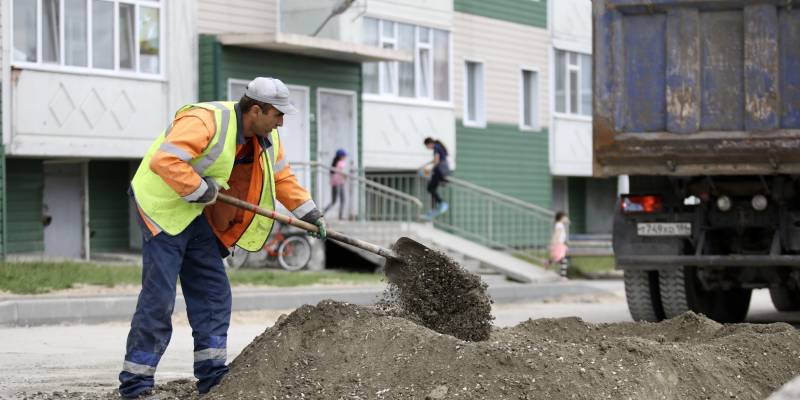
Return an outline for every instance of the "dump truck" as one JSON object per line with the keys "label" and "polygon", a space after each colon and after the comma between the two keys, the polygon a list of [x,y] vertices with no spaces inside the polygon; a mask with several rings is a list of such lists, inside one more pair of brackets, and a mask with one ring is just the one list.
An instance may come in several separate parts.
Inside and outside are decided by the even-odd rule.
{"label": "dump truck", "polygon": [[635,320],[659,321],[691,310],[721,322],[739,322],[746,317],[753,289],[768,288],[775,307],[782,311],[800,310],[800,0],[593,0],[593,167],[595,176],[629,176],[629,191],[620,197],[614,219],[613,242],[617,268],[624,270],[626,297],[631,314]]}

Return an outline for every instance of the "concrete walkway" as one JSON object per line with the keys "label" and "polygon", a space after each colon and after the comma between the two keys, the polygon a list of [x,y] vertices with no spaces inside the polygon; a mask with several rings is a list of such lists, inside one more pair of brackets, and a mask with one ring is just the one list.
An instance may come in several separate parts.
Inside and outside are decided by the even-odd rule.
{"label": "concrete walkway", "polygon": [[[132,294],[119,295],[67,296],[37,296],[13,297],[0,300],[0,326],[31,326],[68,323],[96,323],[119,320],[129,320],[135,308],[138,295]],[[305,304],[315,304],[322,300],[329,299],[357,304],[373,304],[378,300],[385,289],[385,285],[367,285],[350,287],[251,288],[234,288],[233,303],[233,311],[274,310],[293,309]],[[596,294],[607,292],[618,292],[622,287],[619,281],[601,282],[575,281],[549,283],[527,284],[512,283],[489,278],[488,282],[490,295],[497,304],[532,301],[571,295]],[[178,294],[175,305],[175,312],[185,312],[184,298]]]}

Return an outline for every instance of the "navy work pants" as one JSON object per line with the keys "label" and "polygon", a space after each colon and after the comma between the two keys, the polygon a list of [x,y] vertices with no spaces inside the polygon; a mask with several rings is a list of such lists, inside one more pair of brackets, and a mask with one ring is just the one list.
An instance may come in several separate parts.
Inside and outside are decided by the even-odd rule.
{"label": "navy work pants", "polygon": [[172,332],[171,317],[176,296],[176,283],[179,276],[194,340],[194,371],[199,392],[204,393],[219,382],[228,371],[226,360],[226,344],[231,312],[231,291],[216,238],[205,217],[201,214],[180,234],[171,236],[163,232],[143,241],[143,260],[142,287],[128,337],[123,368],[119,376],[120,383],[119,392],[124,397],[135,397],[153,387],[156,367],[170,340]]}

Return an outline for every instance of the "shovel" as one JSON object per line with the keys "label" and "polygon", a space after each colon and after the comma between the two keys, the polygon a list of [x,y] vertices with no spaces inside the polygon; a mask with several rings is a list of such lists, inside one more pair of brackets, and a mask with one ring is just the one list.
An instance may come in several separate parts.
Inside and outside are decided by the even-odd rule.
{"label": "shovel", "polygon": [[[384,270],[386,275],[390,282],[399,278],[403,272],[406,261],[409,257],[423,257],[435,254],[432,250],[418,242],[408,237],[402,237],[394,243],[391,250],[365,241],[350,237],[334,230],[327,230],[327,238],[379,255],[386,259]],[[309,232],[318,232],[318,226],[274,211],[269,211],[234,197],[219,193],[217,200],[274,220],[284,224],[291,225]]]}
{"label": "shovel", "polygon": [[[399,299],[405,311],[414,315],[423,325],[440,333],[451,335],[463,340],[474,341],[487,340],[491,331],[491,300],[486,293],[486,286],[476,274],[455,272],[462,269],[442,253],[436,252],[408,237],[402,237],[394,243],[391,250],[328,229],[327,238],[374,253],[386,259],[384,271],[388,281],[399,288]],[[218,194],[218,200],[234,206],[310,232],[318,232],[317,226],[273,211],[269,211],[225,194]]]}

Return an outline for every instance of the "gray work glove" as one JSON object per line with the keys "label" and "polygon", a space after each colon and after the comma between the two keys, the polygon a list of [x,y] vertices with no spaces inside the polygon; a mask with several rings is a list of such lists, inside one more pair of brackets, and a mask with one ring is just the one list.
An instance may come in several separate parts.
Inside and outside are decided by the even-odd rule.
{"label": "gray work glove", "polygon": [[201,187],[205,182],[206,190],[198,198],[191,200],[186,200],[192,203],[197,203],[205,205],[211,205],[215,203],[218,195],[219,190],[219,186],[213,178],[209,177],[204,177],[201,183]]}
{"label": "gray work glove", "polygon": [[323,240],[327,239],[326,223],[324,218],[319,210],[315,209],[310,212],[300,219],[306,222],[313,224],[317,226],[320,232],[308,232],[308,235],[315,238]]}

